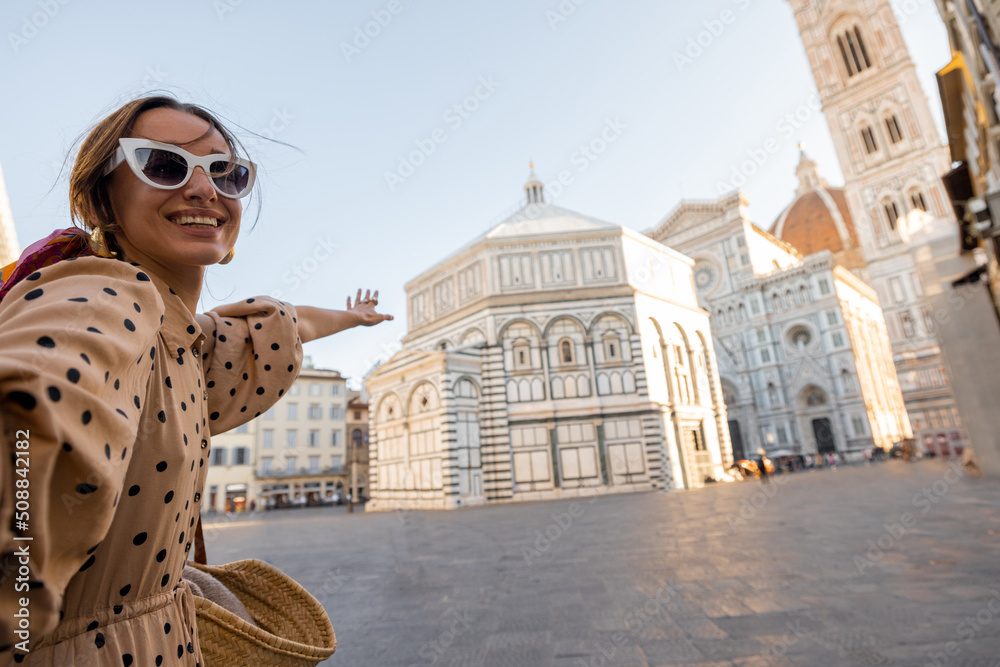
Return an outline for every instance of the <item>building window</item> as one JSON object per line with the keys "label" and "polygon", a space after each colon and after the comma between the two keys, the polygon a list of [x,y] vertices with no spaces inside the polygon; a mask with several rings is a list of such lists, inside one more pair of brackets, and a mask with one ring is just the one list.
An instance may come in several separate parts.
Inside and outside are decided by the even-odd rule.
{"label": "building window", "polygon": [[274,440],[274,431],[270,429],[267,429],[262,431],[263,443],[263,448],[272,448]]}
{"label": "building window", "polygon": [[838,324],[838,319],[836,311],[828,311],[827,314],[827,320],[828,324],[832,326]]}
{"label": "building window", "polygon": [[841,372],[842,386],[843,384],[843,391],[845,395],[852,394],[855,392],[853,379],[849,370],[844,368]]}
{"label": "building window", "polygon": [[559,350],[560,360],[562,364],[574,364],[574,346],[571,340],[567,339],[564,339],[559,342]]}
{"label": "building window", "polygon": [[926,212],[928,210],[926,203],[922,194],[920,191],[914,191],[911,195],[911,203],[913,208]]}
{"label": "building window", "polygon": [[308,447],[319,447],[319,440],[320,432],[317,430],[310,430],[308,436]]}
{"label": "building window", "polygon": [[263,416],[263,420],[274,421],[275,417],[274,407],[272,406],[266,410]]}
{"label": "building window", "polygon": [[363,435],[361,429],[354,429],[352,432],[352,444],[356,447],[361,447],[363,443]]}
{"label": "building window", "polygon": [[832,335],[832,344],[834,348],[839,348],[843,346],[843,338],[841,332],[834,332]]}
{"label": "building window", "polygon": [[932,334],[935,330],[935,324],[933,315],[932,310],[928,307],[924,307],[923,312],[924,325],[928,334]]}
{"label": "building window", "polygon": [[776,430],[778,443],[783,445],[788,443],[787,431],[784,426],[778,426]]}
{"label": "building window", "polygon": [[308,411],[307,415],[309,420],[318,420],[322,419],[322,407],[318,404],[309,404]]}
{"label": "building window", "polygon": [[771,360],[770,352],[766,347],[760,350],[761,363],[769,363]]}
{"label": "building window", "polygon": [[319,466],[320,456],[309,456],[309,470],[310,474],[319,474]]}
{"label": "building window", "polygon": [[756,330],[757,340],[761,343],[766,342],[766,330],[763,328],[759,328]]}
{"label": "building window", "polygon": [[338,396],[342,393],[341,389],[341,385],[337,384],[330,384],[330,396]]}
{"label": "building window", "polygon": [[293,448],[297,446],[297,429],[290,429],[286,431],[286,447]]}
{"label": "building window", "polygon": [[249,462],[249,449],[246,447],[238,447],[234,449],[234,454],[233,465],[247,465]]}
{"label": "building window", "polygon": [[273,471],[273,457],[264,457],[261,459],[262,469],[262,473],[268,474]]}
{"label": "building window", "polygon": [[603,340],[603,344],[605,359],[607,361],[618,361],[621,357],[620,338],[616,335],[608,335]]}
{"label": "building window", "polygon": [[322,396],[322,384],[315,382],[311,382],[309,385],[309,396]]}
{"label": "building window", "polygon": [[749,256],[747,252],[741,252],[740,255],[741,264],[742,266],[746,266],[750,264],[750,261]]}
{"label": "building window", "polygon": [[299,383],[295,382],[288,390],[288,394],[294,396],[300,394],[301,388]]}
{"label": "building window", "polygon": [[899,314],[901,324],[904,335],[908,338],[914,337],[915,333],[914,321],[910,313],[904,311]]}
{"label": "building window", "polygon": [[211,465],[221,466],[226,465],[226,461],[227,457],[226,454],[227,450],[224,448],[215,448],[212,450]]}
{"label": "building window", "polygon": [[878,148],[874,134],[870,127],[867,126],[861,129],[861,133],[867,153],[870,154],[877,152]]}
{"label": "building window", "polygon": [[236,428],[235,432],[239,434],[247,434],[249,431],[249,423],[245,423],[240,425]]}
{"label": "building window", "polygon": [[345,416],[345,411],[343,407],[339,406],[330,406],[330,419],[335,420],[343,420]]}
{"label": "building window", "polygon": [[898,304],[905,302],[905,296],[901,280],[897,277],[890,277],[890,286],[894,302]]}
{"label": "building window", "polygon": [[530,368],[530,346],[528,342],[522,339],[514,343],[512,347],[514,360],[514,369],[525,369]]}
{"label": "building window", "polygon": [[754,315],[759,314],[760,310],[759,304],[756,298],[752,298],[750,302],[751,311]]}
{"label": "building window", "polygon": [[331,447],[340,447],[340,432],[335,430],[331,432]]}
{"label": "building window", "polygon": [[779,405],[779,395],[776,386],[772,383],[768,383],[767,387],[768,397],[769,403],[771,407],[775,407]]}
{"label": "building window", "polygon": [[361,419],[361,412],[359,411],[353,411],[353,420],[356,421],[360,421]]}
{"label": "building window", "polygon": [[819,290],[821,295],[830,295],[830,285],[826,279],[819,279],[818,284]]}
{"label": "building window", "polygon": [[861,417],[856,416],[852,418],[852,422],[853,428],[855,435],[860,436],[864,436],[866,431],[864,421]]}
{"label": "building window", "polygon": [[849,78],[872,67],[871,62],[859,29],[856,25],[853,29],[849,29],[837,37],[838,44]]}
{"label": "building window", "polygon": [[902,134],[896,116],[893,115],[885,119],[886,126],[892,143],[895,144],[902,140]]}
{"label": "building window", "polygon": [[898,208],[895,202],[888,199],[883,205],[884,210],[889,227],[889,229],[895,231],[897,227],[899,216]]}
{"label": "building window", "polygon": [[297,457],[291,456],[286,457],[285,466],[285,471],[290,474],[295,473],[297,468]]}
{"label": "building window", "polygon": [[297,411],[298,403],[288,403],[287,406],[287,420],[298,420]]}
{"label": "building window", "polygon": [[340,469],[342,466],[342,457],[338,456],[332,456],[331,459],[331,467],[335,469]]}

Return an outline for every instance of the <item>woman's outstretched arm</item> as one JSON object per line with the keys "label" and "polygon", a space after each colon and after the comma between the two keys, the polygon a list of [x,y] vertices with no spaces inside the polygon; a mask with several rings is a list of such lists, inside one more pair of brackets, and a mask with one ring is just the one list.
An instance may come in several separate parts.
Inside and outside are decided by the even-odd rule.
{"label": "woman's outstretched arm", "polygon": [[325,337],[356,326],[370,326],[395,319],[392,315],[376,313],[375,309],[378,303],[378,290],[373,293],[368,289],[362,298],[362,290],[359,288],[354,304],[348,296],[346,310],[333,310],[307,306],[296,306],[299,336],[303,343]]}

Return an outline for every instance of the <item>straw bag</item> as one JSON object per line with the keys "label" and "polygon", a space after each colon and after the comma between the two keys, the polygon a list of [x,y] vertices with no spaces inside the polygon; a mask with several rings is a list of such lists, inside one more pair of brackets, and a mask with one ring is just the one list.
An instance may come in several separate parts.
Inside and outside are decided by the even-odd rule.
{"label": "straw bag", "polygon": [[336,638],[330,620],[321,604],[298,583],[275,568],[259,560],[243,560],[215,567],[207,566],[200,520],[196,531],[195,560],[186,564],[212,576],[229,589],[245,607],[258,626],[252,625],[219,605],[203,597],[195,596],[195,606],[200,646],[203,654],[205,667],[311,667],[330,657],[336,649]]}

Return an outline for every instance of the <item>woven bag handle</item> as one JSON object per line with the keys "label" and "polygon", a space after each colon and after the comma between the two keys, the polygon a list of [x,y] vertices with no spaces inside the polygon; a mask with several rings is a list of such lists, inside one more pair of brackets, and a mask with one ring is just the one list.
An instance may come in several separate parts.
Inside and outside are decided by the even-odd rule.
{"label": "woven bag handle", "polygon": [[194,562],[204,565],[207,565],[207,558],[202,525],[201,516],[199,515],[197,526],[195,532],[195,545]]}

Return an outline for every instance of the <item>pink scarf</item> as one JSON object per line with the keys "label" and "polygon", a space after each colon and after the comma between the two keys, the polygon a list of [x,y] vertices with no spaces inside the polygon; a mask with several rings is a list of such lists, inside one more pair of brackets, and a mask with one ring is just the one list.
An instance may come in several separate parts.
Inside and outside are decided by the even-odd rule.
{"label": "pink scarf", "polygon": [[87,233],[75,227],[55,231],[48,236],[28,246],[16,261],[0,269],[0,301],[19,282],[27,276],[44,267],[52,265],[64,259],[95,255],[89,246]]}

